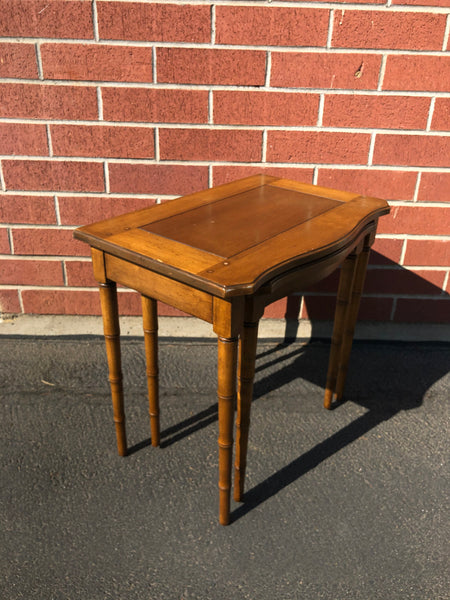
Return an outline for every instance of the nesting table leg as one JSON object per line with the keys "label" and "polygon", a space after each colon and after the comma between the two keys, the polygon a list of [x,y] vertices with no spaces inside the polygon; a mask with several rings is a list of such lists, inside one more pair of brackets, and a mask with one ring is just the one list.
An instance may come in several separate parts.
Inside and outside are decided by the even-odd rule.
{"label": "nesting table leg", "polygon": [[357,260],[357,255],[353,253],[347,257],[342,266],[341,271],[337,296],[336,307],[329,362],[324,400],[324,404],[325,408],[330,409],[335,390],[341,355],[344,332],[346,322],[352,296],[352,292],[355,276]]}
{"label": "nesting table leg", "polygon": [[255,364],[258,329],[258,322],[244,323],[239,346],[238,386],[237,407],[236,432],[236,448],[234,482],[234,501],[241,502],[244,491],[244,487],[250,418],[251,405],[253,393],[253,384],[255,372]]}
{"label": "nesting table leg", "polygon": [[219,523],[226,526],[229,522],[231,477],[233,434],[234,407],[236,392],[236,372],[238,343],[237,338],[230,338],[218,337],[218,411],[219,433],[218,441],[219,451]]}
{"label": "nesting table leg", "polygon": [[151,435],[151,440],[152,446],[156,447],[160,445],[159,397],[158,392],[158,333],[157,304],[156,300],[142,295],[143,326],[146,358],[146,371],[148,388]]}
{"label": "nesting table leg", "polygon": [[121,365],[120,334],[117,299],[117,291],[115,282],[108,281],[99,284],[101,305],[103,318],[104,333],[109,371],[109,379],[110,383],[117,442],[118,451],[119,455],[124,456],[127,454],[127,447],[125,425],[125,419],[123,401],[123,391]]}
{"label": "nesting table leg", "polygon": [[336,398],[339,402],[342,398],[348,367],[356,322],[361,298],[370,251],[370,246],[365,245],[357,260],[356,268],[351,299],[349,308],[347,312],[343,337],[336,385],[335,390]]}

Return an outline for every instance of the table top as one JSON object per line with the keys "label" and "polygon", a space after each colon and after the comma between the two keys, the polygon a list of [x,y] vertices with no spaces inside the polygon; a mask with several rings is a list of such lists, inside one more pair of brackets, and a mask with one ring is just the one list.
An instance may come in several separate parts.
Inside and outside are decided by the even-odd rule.
{"label": "table top", "polygon": [[389,212],[389,205],[383,200],[263,175],[257,175],[77,229],[73,235],[94,247],[159,273],[223,297],[252,293],[266,281],[287,271],[336,252],[352,242],[368,224],[376,221],[378,217]]}

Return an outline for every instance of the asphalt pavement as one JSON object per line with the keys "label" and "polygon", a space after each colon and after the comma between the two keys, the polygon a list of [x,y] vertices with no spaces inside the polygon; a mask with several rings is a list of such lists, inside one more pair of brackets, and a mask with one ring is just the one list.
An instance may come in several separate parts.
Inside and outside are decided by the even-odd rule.
{"label": "asphalt pavement", "polygon": [[450,344],[354,343],[344,403],[329,412],[321,407],[330,344],[319,340],[304,345],[260,341],[250,435],[245,502],[232,504],[232,522],[227,528],[218,525],[217,456],[216,347],[211,340],[162,340],[160,346],[162,447],[150,446],[143,341],[134,337],[122,341],[129,456],[117,456],[103,341],[100,337],[44,338],[4,336],[0,338],[0,407],[2,431],[0,450],[0,600],[160,600],[320,600],[440,600],[449,599],[449,501],[448,439],[450,374]]}

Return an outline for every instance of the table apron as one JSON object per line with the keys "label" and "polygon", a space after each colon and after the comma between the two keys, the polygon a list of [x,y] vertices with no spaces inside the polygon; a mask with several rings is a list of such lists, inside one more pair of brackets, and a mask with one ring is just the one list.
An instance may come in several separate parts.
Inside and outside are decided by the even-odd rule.
{"label": "table apron", "polygon": [[166,303],[171,306],[210,323],[213,323],[213,296],[205,292],[196,289],[177,281],[115,256],[105,253],[106,278],[136,291],[146,296]]}

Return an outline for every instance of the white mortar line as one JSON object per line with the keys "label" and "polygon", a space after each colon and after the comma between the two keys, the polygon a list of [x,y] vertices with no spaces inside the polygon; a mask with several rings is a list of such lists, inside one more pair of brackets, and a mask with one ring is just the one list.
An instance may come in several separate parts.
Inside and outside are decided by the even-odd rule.
{"label": "white mortar line", "polygon": [[43,71],[42,60],[40,49],[40,45],[39,43],[35,43],[35,49],[38,72],[39,81],[44,79],[43,75]]}
{"label": "white mortar line", "polygon": [[272,61],[271,59],[272,55],[271,51],[267,51],[266,56],[266,63],[265,80],[264,87],[266,88],[270,88],[271,74],[271,67]]}
{"label": "white mortar line", "polygon": [[421,173],[420,170],[417,176],[415,188],[413,198],[413,202],[417,204],[417,200],[420,187],[421,177]]}
{"label": "white mortar line", "polygon": [[47,138],[48,146],[49,157],[53,157],[53,151],[52,140],[51,136],[50,125],[48,124],[46,124],[46,134]]}
{"label": "white mortar line", "polygon": [[157,57],[156,48],[154,45],[152,48],[152,80],[153,84],[157,84]]}
{"label": "white mortar line", "polygon": [[214,105],[213,92],[211,88],[208,93],[208,124],[214,124]]}
{"label": "white mortar line", "polygon": [[446,289],[450,279],[450,270],[448,270],[445,277],[444,276],[444,280],[442,288],[442,289],[444,293]]}
{"label": "white mortar line", "polygon": [[373,156],[375,145],[376,137],[376,133],[372,133],[370,142],[367,165],[371,167],[373,160]]}
{"label": "white mortar line", "polygon": [[319,170],[317,166],[316,165],[313,169],[313,177],[312,181],[313,185],[317,185],[318,179]]}
{"label": "white mortar line", "polygon": [[145,82],[119,81],[96,81],[86,80],[82,81],[62,79],[48,80],[41,81],[34,79],[2,78],[2,84],[21,85],[29,86],[34,85],[58,88],[65,87],[72,87],[95,88],[99,86],[107,88],[116,88],[157,90],[190,91],[199,91],[213,89],[219,91],[270,91],[284,93],[321,93],[333,95],[361,95],[413,97],[450,97],[450,91],[404,90],[385,90],[369,89],[356,90],[351,88],[307,87],[295,86],[290,87],[282,86],[272,86],[266,89],[258,85],[220,84],[202,83]]}
{"label": "white mortar line", "polygon": [[97,43],[99,41],[98,18],[96,0],[92,0],[92,13],[93,29],[94,39]]}
{"label": "white mortar line", "polygon": [[403,266],[404,264],[404,260],[406,252],[407,246],[407,241],[408,241],[405,237],[403,244],[401,253],[399,261],[399,265]]}
{"label": "white mortar line", "polygon": [[54,202],[55,212],[57,224],[59,226],[61,226],[61,221],[60,212],[59,201],[57,196],[55,193],[54,198]]}
{"label": "white mortar line", "polygon": [[262,140],[261,159],[261,163],[265,163],[267,159],[267,139],[268,141],[267,128],[263,130]]}
{"label": "white mortar line", "polygon": [[66,288],[68,285],[68,280],[67,271],[66,267],[65,260],[62,260],[61,262],[62,268],[63,280],[63,284]]}
{"label": "white mortar line", "polygon": [[432,120],[434,112],[436,98],[434,96],[430,101],[429,111],[428,116],[426,128],[426,130],[428,133],[431,129]]}
{"label": "white mortar line", "polygon": [[104,180],[105,192],[108,194],[110,191],[109,172],[109,167],[108,162],[106,159],[103,164],[105,166],[103,167],[104,173]]}
{"label": "white mortar line", "polygon": [[446,51],[447,49],[449,39],[450,31],[450,14],[448,14],[447,17],[446,27],[444,35],[443,42],[442,51]]}
{"label": "white mortar line", "polygon": [[215,4],[212,4],[211,7],[210,15],[211,21],[211,44],[213,45],[215,44],[216,30],[216,17]]}
{"label": "white mortar line", "polygon": [[322,128],[323,122],[323,116],[324,108],[325,98],[324,94],[320,94],[319,99],[318,113],[317,126],[318,127]]}
{"label": "white mortar line", "polygon": [[102,95],[101,86],[97,86],[96,90],[97,94],[98,115],[99,121],[103,121],[104,120],[103,113],[103,102]]}
{"label": "white mortar line", "polygon": [[159,127],[155,127],[154,132],[154,145],[155,159],[159,164],[160,158],[160,154],[159,133]]}
{"label": "white mortar line", "polygon": [[3,173],[2,166],[2,162],[0,158],[0,186],[3,192],[6,192],[6,187],[4,178]]}
{"label": "white mortar line", "polygon": [[326,46],[327,49],[331,49],[333,31],[334,15],[334,9],[331,9],[329,15],[328,32]]}
{"label": "white mortar line", "polygon": [[6,230],[10,248],[10,255],[8,256],[14,255],[14,242],[12,233],[12,229],[10,227],[6,227]]}
{"label": "white mortar line", "polygon": [[383,54],[381,61],[379,76],[378,82],[377,91],[382,91],[382,89],[384,81],[384,77],[386,68],[387,58],[387,54]]}

